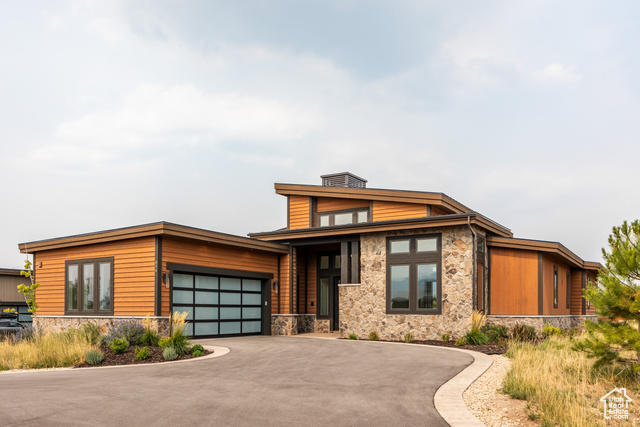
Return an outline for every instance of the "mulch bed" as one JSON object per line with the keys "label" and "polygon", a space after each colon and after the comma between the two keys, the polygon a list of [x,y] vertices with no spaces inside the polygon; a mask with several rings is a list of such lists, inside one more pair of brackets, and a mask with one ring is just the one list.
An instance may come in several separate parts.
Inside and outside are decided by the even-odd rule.
{"label": "mulch bed", "polygon": [[[479,345],[466,345],[458,346],[452,341],[446,343],[440,340],[415,340],[410,344],[428,345],[446,347],[476,351],[482,353],[489,355],[496,355],[503,354],[507,351],[506,345],[495,344]],[[387,341],[389,342],[403,342],[405,341]],[[388,340],[379,340],[382,341],[386,341]]]}
{"label": "mulch bed", "polygon": [[[92,365],[84,363],[75,367],[80,368],[102,366],[135,365],[140,364],[161,363],[166,361],[163,356],[163,349],[159,347],[148,347],[149,351],[149,358],[144,360],[137,360],[135,357],[135,347],[130,347],[128,351],[124,353],[116,354],[107,346],[103,346],[99,349],[104,353],[104,359],[100,364]],[[175,360],[181,360],[195,358],[191,353],[187,354],[181,355]],[[212,351],[205,349],[204,355],[212,354]]]}

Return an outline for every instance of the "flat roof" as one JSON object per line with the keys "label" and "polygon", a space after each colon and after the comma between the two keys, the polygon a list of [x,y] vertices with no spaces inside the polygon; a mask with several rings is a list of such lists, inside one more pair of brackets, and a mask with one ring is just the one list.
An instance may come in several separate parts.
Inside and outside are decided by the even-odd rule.
{"label": "flat roof", "polygon": [[128,227],[62,237],[17,244],[21,253],[31,253],[46,250],[77,246],[150,236],[171,236],[225,245],[278,253],[288,253],[288,248],[280,244],[267,242],[242,236],[238,236],[166,222],[152,223]]}
{"label": "flat roof", "polygon": [[344,187],[331,187],[319,185],[307,185],[280,183],[275,183],[274,186],[277,194],[284,195],[300,195],[307,196],[373,200],[412,203],[431,204],[442,207],[452,213],[469,213],[474,211],[443,193],[406,190]]}
{"label": "flat roof", "polygon": [[598,262],[586,261],[583,260],[559,242],[537,240],[508,237],[489,236],[487,239],[487,246],[536,251],[555,254],[566,260],[570,264],[588,270],[599,270],[604,267]]}
{"label": "flat roof", "polygon": [[268,232],[250,233],[249,236],[262,240],[273,241],[286,241],[303,238],[345,235],[397,230],[466,225],[470,224],[478,226],[490,232],[500,235],[511,237],[512,234],[510,230],[477,213],[467,213],[414,218],[397,220],[381,221],[322,227],[295,229],[281,229]]}

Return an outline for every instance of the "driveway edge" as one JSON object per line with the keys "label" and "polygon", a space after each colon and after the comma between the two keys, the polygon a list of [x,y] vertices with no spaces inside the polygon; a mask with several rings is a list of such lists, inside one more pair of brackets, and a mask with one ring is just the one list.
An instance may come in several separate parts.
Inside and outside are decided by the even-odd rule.
{"label": "driveway edge", "polygon": [[474,362],[454,377],[442,385],[436,392],[434,396],[434,405],[436,409],[445,420],[448,423],[453,427],[480,427],[485,425],[470,412],[464,403],[463,396],[464,391],[484,373],[493,363],[493,359],[487,355],[479,352],[468,350],[443,347],[438,347],[454,351],[463,352],[468,354],[474,357]]}
{"label": "driveway edge", "polygon": [[197,361],[223,356],[229,353],[230,349],[226,347],[203,345],[205,349],[213,351],[213,353],[205,356],[173,361],[168,361],[157,363],[134,364],[124,365],[100,366],[79,368],[73,367],[48,368],[40,369],[25,369],[0,372],[0,375],[18,374],[22,373],[45,372],[52,372],[65,370],[82,371],[101,369],[126,368],[164,365]]}

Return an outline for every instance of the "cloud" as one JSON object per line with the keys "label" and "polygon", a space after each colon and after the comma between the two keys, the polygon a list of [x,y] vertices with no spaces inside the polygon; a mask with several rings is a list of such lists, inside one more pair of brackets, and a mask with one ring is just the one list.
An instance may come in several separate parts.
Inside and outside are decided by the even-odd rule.
{"label": "cloud", "polygon": [[541,69],[532,72],[532,76],[535,81],[542,84],[551,83],[570,83],[578,81],[583,77],[581,75],[573,72],[573,68],[565,68],[561,63],[552,63]]}
{"label": "cloud", "polygon": [[204,140],[211,141],[242,138],[252,140],[289,139],[299,138],[309,132],[321,128],[322,122],[320,115],[308,108],[281,100],[257,96],[244,96],[234,92],[208,95],[192,85],[186,84],[166,88],[159,85],[142,85],[125,97],[122,107],[117,110],[90,113],[79,119],[59,125],[54,136],[67,141],[88,141],[100,143],[110,146],[139,147],[162,142],[186,143],[196,144]]}

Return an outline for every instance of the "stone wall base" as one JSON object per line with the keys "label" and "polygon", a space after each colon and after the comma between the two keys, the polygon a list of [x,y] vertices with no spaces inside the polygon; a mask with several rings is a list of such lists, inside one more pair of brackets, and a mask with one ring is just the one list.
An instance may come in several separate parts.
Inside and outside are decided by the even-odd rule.
{"label": "stone wall base", "polygon": [[[33,318],[33,326],[35,329],[53,332],[63,332],[72,329],[79,329],[84,323],[92,322],[98,325],[101,329],[102,333],[104,333],[117,322],[124,320],[135,319],[142,323],[146,316],[57,316],[41,315]],[[163,335],[168,335],[169,327],[169,317],[150,316],[152,328],[157,332]]]}
{"label": "stone wall base", "polygon": [[314,332],[315,329],[316,315],[312,314],[280,315],[276,314],[271,316],[271,331],[272,335],[297,335],[297,334]]}
{"label": "stone wall base", "polygon": [[576,328],[583,329],[585,320],[597,321],[597,315],[575,315],[553,316],[520,316],[498,315],[489,315],[487,318],[487,324],[504,325],[510,328],[517,324],[522,324],[534,327],[539,334],[547,323],[553,326],[564,329]]}

